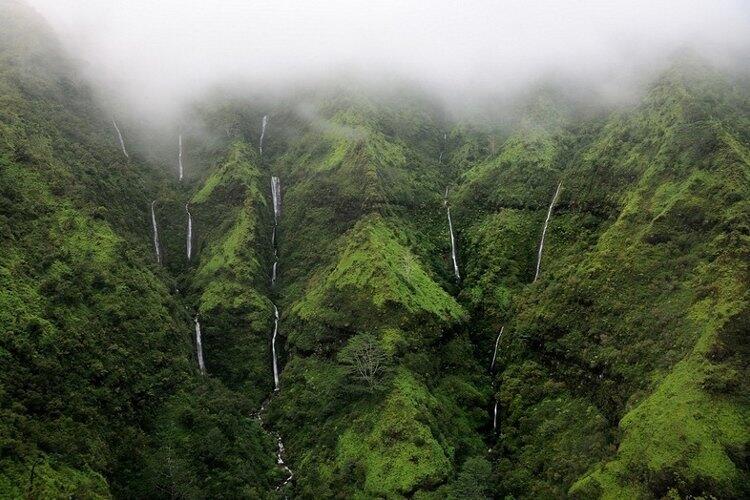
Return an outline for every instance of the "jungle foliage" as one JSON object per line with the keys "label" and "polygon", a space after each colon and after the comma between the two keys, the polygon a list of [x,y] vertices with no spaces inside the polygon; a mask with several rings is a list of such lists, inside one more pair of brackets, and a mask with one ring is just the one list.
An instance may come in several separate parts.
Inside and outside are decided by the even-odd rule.
{"label": "jungle foliage", "polygon": [[[530,92],[502,128],[454,122],[432,99],[413,89],[330,88],[310,90],[277,103],[216,95],[192,107],[190,121],[201,125],[182,136],[194,168],[182,183],[145,154],[146,144],[129,140],[129,159],[121,153],[111,122],[35,14],[17,2],[0,3],[0,496],[15,498],[330,498],[738,498],[750,496],[750,406],[748,329],[750,325],[750,84],[686,57],[651,83],[636,106],[585,113],[552,86]],[[281,313],[276,347],[281,369],[280,391],[273,392],[271,345],[274,304]],[[534,281],[539,237],[557,184],[563,184],[548,227],[539,280]],[[276,464],[274,435],[281,435],[294,481],[278,491],[286,475]],[[451,209],[462,279],[454,279],[445,206]],[[281,178],[282,211],[274,237],[270,176]],[[202,326],[206,376],[197,370],[194,317]],[[155,261],[150,209],[154,200],[163,264]],[[188,261],[185,249],[188,209],[193,223],[192,255]],[[262,155],[258,151],[261,118],[270,117]],[[278,256],[278,280],[270,285],[275,245]],[[127,139],[135,124],[119,123]]]}

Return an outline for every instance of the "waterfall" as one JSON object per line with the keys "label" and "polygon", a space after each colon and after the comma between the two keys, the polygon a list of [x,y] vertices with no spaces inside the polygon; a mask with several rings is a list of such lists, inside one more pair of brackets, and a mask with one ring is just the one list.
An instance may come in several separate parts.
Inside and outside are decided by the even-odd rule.
{"label": "waterfall", "polygon": [[271,179],[271,185],[272,195],[274,214],[274,219],[275,225],[278,224],[278,219],[280,215],[281,211],[281,196],[280,179],[274,175]]}
{"label": "waterfall", "polygon": [[[503,325],[496,339],[490,370],[491,373],[494,368],[495,362],[500,339],[502,335],[504,329],[504,325]],[[493,414],[493,432],[495,432],[497,428],[497,419],[498,401],[496,400],[494,405]],[[495,381],[493,379],[492,386],[494,390],[495,385]]]}
{"label": "waterfall", "polygon": [[125,157],[129,159],[129,156],[126,150],[123,138],[119,128],[114,118],[113,117],[112,122],[117,133],[120,145],[123,153]]}
{"label": "waterfall", "polygon": [[277,465],[285,471],[288,475],[284,482],[276,487],[276,490],[279,490],[291,481],[293,477],[293,474],[291,470],[285,463],[283,459],[283,455],[285,451],[285,449],[282,441],[280,435],[276,434],[277,442]]}
{"label": "waterfall", "polygon": [[277,358],[276,349],[276,341],[278,330],[279,314],[278,309],[274,303],[274,327],[272,339],[272,351],[273,365],[274,387],[274,391],[279,391],[279,378]]}
{"label": "waterfall", "polygon": [[159,245],[159,240],[157,224],[154,207],[157,200],[153,200],[151,204],[151,214],[153,230],[153,238],[157,262],[161,264],[161,257]]}
{"label": "waterfall", "polygon": [[447,215],[449,227],[451,246],[451,252],[454,271],[455,276],[457,280],[460,280],[460,275],[458,266],[457,261],[455,239],[453,231],[451,215],[450,208],[447,197],[448,193],[448,188],[446,188],[445,196],[444,200],[444,204],[447,210]]}
{"label": "waterfall", "polygon": [[[275,285],[277,274],[278,261],[277,238],[277,231],[279,220],[281,213],[281,192],[280,181],[278,177],[272,175],[271,182],[271,189],[274,214],[274,222],[272,232],[271,243],[273,250],[273,262],[271,280],[271,287]],[[276,342],[278,334],[278,327],[280,315],[276,305],[272,303],[274,312],[274,323],[271,343],[272,351],[272,361],[274,384],[274,394],[280,390],[279,379],[279,370],[276,346]],[[283,458],[285,450],[280,434],[274,431],[277,444],[277,466],[284,471],[287,476],[285,480],[275,488],[279,490],[291,482],[294,476],[291,470],[285,463]],[[267,116],[264,116],[260,142],[260,151],[262,155],[262,144],[267,124]],[[263,423],[262,415],[266,407],[272,396],[271,396],[262,404],[259,414]]]}
{"label": "waterfall", "polygon": [[263,142],[268,122],[268,115],[264,115],[262,119],[262,126],[260,138],[259,143],[259,152],[262,157],[263,149]]}
{"label": "waterfall", "polygon": [[544,225],[539,247],[538,251],[538,255],[535,276],[533,281],[535,282],[538,278],[540,273],[540,269],[541,261],[545,239],[546,234],[549,221],[551,217],[552,211],[558,197],[561,186],[561,181],[557,187],[549,207]]}
{"label": "waterfall", "polygon": [[450,236],[451,242],[452,262],[453,260],[454,273],[457,280],[460,280],[460,275],[457,262],[455,243],[454,233],[453,232],[451,216],[450,212],[450,208],[448,205],[447,210],[447,214],[449,226]]}
{"label": "waterfall", "polygon": [[189,261],[191,259],[192,239],[192,221],[191,214],[188,207],[188,203],[185,204],[185,209],[188,216],[187,234],[186,245],[187,260]]}
{"label": "waterfall", "polygon": [[182,135],[180,134],[178,139],[179,147],[178,157],[179,175],[179,180],[182,181],[183,177],[183,173],[182,152]]}
{"label": "waterfall", "polygon": [[201,329],[197,314],[194,319],[195,327],[196,346],[198,362],[200,370],[202,375],[205,375],[205,366],[204,362],[202,344]]}
{"label": "waterfall", "polygon": [[498,404],[497,399],[495,402],[493,416],[493,431],[496,431],[497,429],[497,416]]}
{"label": "waterfall", "polygon": [[271,285],[273,287],[277,278],[278,254],[276,243],[276,236],[279,218],[281,211],[281,194],[280,179],[274,175],[271,179],[271,185],[272,199],[274,214],[274,224],[272,232],[272,245],[274,257],[274,260],[272,268]]}
{"label": "waterfall", "polygon": [[494,347],[494,351],[492,360],[490,370],[493,370],[494,368],[499,342],[500,339],[504,329],[504,326],[502,326],[500,331],[497,337]]}

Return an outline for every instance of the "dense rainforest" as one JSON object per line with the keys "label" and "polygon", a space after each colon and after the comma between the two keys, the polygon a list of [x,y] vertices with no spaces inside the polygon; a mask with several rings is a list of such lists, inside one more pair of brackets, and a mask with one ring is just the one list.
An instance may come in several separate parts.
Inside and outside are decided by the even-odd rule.
{"label": "dense rainforest", "polygon": [[160,145],[132,119],[114,117],[34,11],[13,0],[0,0],[0,498],[740,498],[750,496],[750,286],[750,82],[687,55],[650,81],[635,105],[592,107],[552,84],[528,89],[501,123],[456,118],[426,92],[410,86],[313,85],[282,96],[249,96],[233,91],[205,96],[183,112],[182,126],[160,131]]}

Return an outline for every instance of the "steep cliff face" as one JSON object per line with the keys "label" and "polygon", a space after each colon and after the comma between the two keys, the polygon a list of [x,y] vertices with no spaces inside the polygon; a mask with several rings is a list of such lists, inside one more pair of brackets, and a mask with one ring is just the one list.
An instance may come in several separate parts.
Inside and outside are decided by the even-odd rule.
{"label": "steep cliff face", "polygon": [[[12,1],[0,4],[2,42],[0,46],[0,225],[2,238],[0,312],[4,324],[0,344],[0,399],[2,403],[0,497],[132,497],[265,491],[271,488],[274,473],[272,441],[247,416],[253,408],[248,400],[212,381],[199,381],[192,340],[192,322],[175,282],[154,259],[150,205],[154,199],[157,222],[168,236],[166,202],[179,196],[162,175],[141,160],[136,147],[123,156],[113,123],[102,114],[32,12]],[[231,482],[210,476],[220,471],[234,478]],[[120,123],[121,132],[127,141],[128,127]],[[172,252],[163,255],[169,263]]]}
{"label": "steep cliff face", "polygon": [[[748,245],[750,238],[750,134],[748,85],[691,62],[680,63],[652,84],[636,107],[587,115],[549,88],[532,93],[500,132],[480,124],[452,124],[438,104],[414,90],[316,89],[278,100],[208,99],[193,107],[193,129],[182,131],[184,178],[145,158],[146,143],[131,138],[133,124],[105,115],[32,13],[12,1],[0,4],[0,308],[0,440],[0,497],[350,497],[484,498],[742,496],[748,495]],[[194,320],[199,319],[205,375],[199,370]],[[160,260],[155,256],[153,223],[158,227]],[[191,252],[187,254],[188,215]]]}
{"label": "steep cliff face", "polygon": [[[746,318],[747,154],[746,86],[736,85],[695,63],[682,63],[653,84],[638,107],[582,120],[555,93],[541,92],[529,100],[524,116],[501,145],[490,145],[497,134],[445,128],[429,105],[349,96],[319,102],[314,122],[302,133],[288,135],[265,165],[284,182],[284,210],[279,229],[279,299],[285,348],[281,395],[271,403],[271,417],[284,436],[297,473],[296,491],[310,495],[363,492],[370,495],[458,494],[462,478],[480,474],[489,492],[519,496],[660,496],[668,493],[741,495],[746,487],[747,406],[742,395],[745,350],[738,337]],[[443,203],[453,206],[462,281],[453,280],[449,233]],[[352,352],[376,358],[379,368],[375,376],[352,365]],[[276,127],[284,129],[285,110],[276,118]],[[540,253],[540,240],[547,221],[546,242]],[[740,343],[729,348],[723,334]],[[489,372],[495,344],[498,358]]]}
{"label": "steep cliff face", "polygon": [[[503,179],[503,194],[490,214],[473,220],[464,231],[467,276],[462,294],[495,334],[504,325],[495,380],[501,423],[495,453],[500,492],[516,495],[564,495],[571,482],[584,475],[569,492],[586,497],[663,496],[673,489],[681,494],[742,495],[746,490],[747,401],[742,394],[745,344],[734,332],[744,329],[747,311],[747,242],[748,165],[743,142],[747,135],[747,94],[700,65],[685,64],[664,75],[651,87],[638,108],[612,115],[595,134],[573,139],[553,132],[525,143],[519,153],[517,139],[510,138],[497,160],[491,160],[465,175],[476,192],[492,192],[495,179]],[[530,158],[541,153],[536,165],[549,165],[544,192],[520,205],[517,193],[533,194],[511,176],[515,164],[502,162],[509,154]],[[562,192],[550,223],[540,280],[532,285],[534,251],[538,248],[544,204],[561,180]],[[484,353],[491,353],[490,335],[483,338]],[[728,336],[738,343],[727,352]]]}
{"label": "steep cliff face", "polygon": [[[345,103],[319,118],[326,123],[324,134],[314,131],[275,165],[289,177],[281,235],[282,293],[288,304],[283,321],[289,340],[289,362],[282,380],[281,395],[270,410],[287,436],[290,454],[306,457],[300,464],[298,485],[304,493],[314,495],[361,491],[371,495],[408,494],[420,489],[431,489],[446,481],[456,460],[468,452],[479,452],[483,446],[477,430],[484,423],[460,406],[447,384],[444,349],[469,341],[459,333],[467,317],[465,311],[443,287],[445,270],[434,249],[443,246],[448,232],[441,215],[442,182],[434,166],[433,151],[421,144],[435,128],[434,119],[406,109],[399,114],[387,104]],[[308,144],[316,144],[316,155],[297,156],[295,152],[312,150]],[[476,399],[479,387],[462,379]],[[461,425],[466,434],[456,435],[450,425]],[[440,416],[444,411],[455,416],[452,424]],[[379,370],[368,373],[371,363],[380,363]],[[473,366],[471,356],[464,363]]]}

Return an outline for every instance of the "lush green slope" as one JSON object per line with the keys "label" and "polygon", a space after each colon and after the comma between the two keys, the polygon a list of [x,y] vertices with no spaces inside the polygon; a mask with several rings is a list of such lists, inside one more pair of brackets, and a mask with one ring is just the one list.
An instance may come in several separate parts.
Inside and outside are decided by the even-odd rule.
{"label": "lush green slope", "polygon": [[0,316],[4,325],[0,339],[0,496],[28,498],[206,496],[253,496],[270,489],[274,477],[272,442],[249,416],[252,401],[217,384],[200,381],[193,356],[192,323],[174,289],[172,279],[154,263],[148,203],[171,189],[158,173],[137,160],[137,152],[131,151],[131,162],[122,155],[113,130],[53,44],[33,13],[12,1],[0,3],[0,19],[0,246]]}
{"label": "lush green slope", "polygon": [[[549,198],[558,179],[564,183],[561,199],[550,225],[540,281],[532,285],[535,243],[527,234],[540,234],[542,198],[536,211],[520,208],[512,195],[504,198],[497,213],[485,216],[466,230],[467,277],[464,290],[466,298],[496,332],[505,324],[496,383],[502,422],[495,451],[499,493],[520,496],[561,496],[578,476],[571,493],[586,497],[661,496],[669,493],[739,496],[747,492],[748,406],[742,383],[746,349],[740,339],[747,312],[748,165],[740,137],[747,137],[747,98],[704,68],[686,66],[669,73],[656,83],[638,108],[610,118],[600,131],[576,140],[582,146],[571,156],[568,141],[559,138],[551,149],[558,174],[547,182]],[[520,154],[512,138],[498,157]],[[514,167],[500,163],[477,167],[498,169],[497,178]],[[505,190],[528,192],[510,178]],[[730,348],[722,338],[726,330],[737,343]],[[486,352],[491,352],[491,339],[482,336]],[[521,156],[538,154],[536,143]],[[470,185],[477,182],[471,170],[466,176]]]}
{"label": "lush green slope", "polygon": [[[439,131],[436,119],[415,106],[383,99],[341,98],[326,100],[318,109],[314,126],[290,145],[273,163],[273,169],[281,176],[284,195],[280,235],[280,296],[282,328],[289,347],[279,395],[271,404],[271,417],[283,436],[297,477],[298,492],[305,496],[328,496],[336,494],[401,495],[435,488],[452,477],[454,467],[471,454],[480,454],[483,446],[477,430],[483,423],[483,412],[471,413],[484,400],[472,373],[478,371],[471,359],[451,359],[454,350],[472,351],[466,337],[458,335],[467,314],[441,286],[444,259],[435,249],[444,248],[446,232],[442,217],[440,168],[436,163]],[[369,352],[379,360],[380,370],[368,377],[362,375],[362,351]],[[446,365],[456,363],[455,377],[447,375]],[[470,405],[463,409],[458,398],[464,398]]]}
{"label": "lush green slope", "polygon": [[[564,498],[744,497],[750,494],[748,375],[750,156],[749,86],[690,61],[679,63],[650,86],[637,106],[590,114],[549,86],[529,92],[501,129],[484,124],[450,123],[439,105],[412,88],[376,89],[362,85],[298,90],[282,99],[217,94],[194,105],[183,138],[192,169],[183,184],[144,159],[149,145],[130,139],[131,124],[121,123],[131,157],[124,158],[113,129],[33,13],[7,0],[0,7],[0,320],[0,497],[245,498],[292,496],[304,498]],[[281,179],[282,209],[275,240],[279,262],[278,282],[271,287],[273,217],[270,176]],[[274,303],[281,313],[276,349],[282,373],[279,392],[273,392],[271,341]],[[271,430],[281,435],[294,480],[278,491],[287,474],[275,464]],[[559,182],[562,188],[548,226],[539,279],[534,282],[538,246],[549,204]],[[462,280],[453,277],[446,207],[451,207]],[[200,319],[207,375],[198,372],[193,317]],[[150,207],[154,199],[164,265],[154,259]],[[193,222],[192,259],[186,257],[187,203]],[[258,150],[261,118],[270,115],[262,156]]]}
{"label": "lush green slope", "polygon": [[231,145],[224,163],[217,167],[191,199],[190,208],[194,218],[196,258],[198,262],[189,278],[190,286],[196,293],[196,309],[202,319],[207,370],[230,386],[249,396],[258,405],[271,388],[272,379],[268,370],[270,355],[267,337],[273,319],[272,304],[265,294],[270,279],[268,257],[270,247],[269,234],[266,230],[268,210],[265,199],[265,183],[257,166],[257,152],[244,143],[238,142]]}

